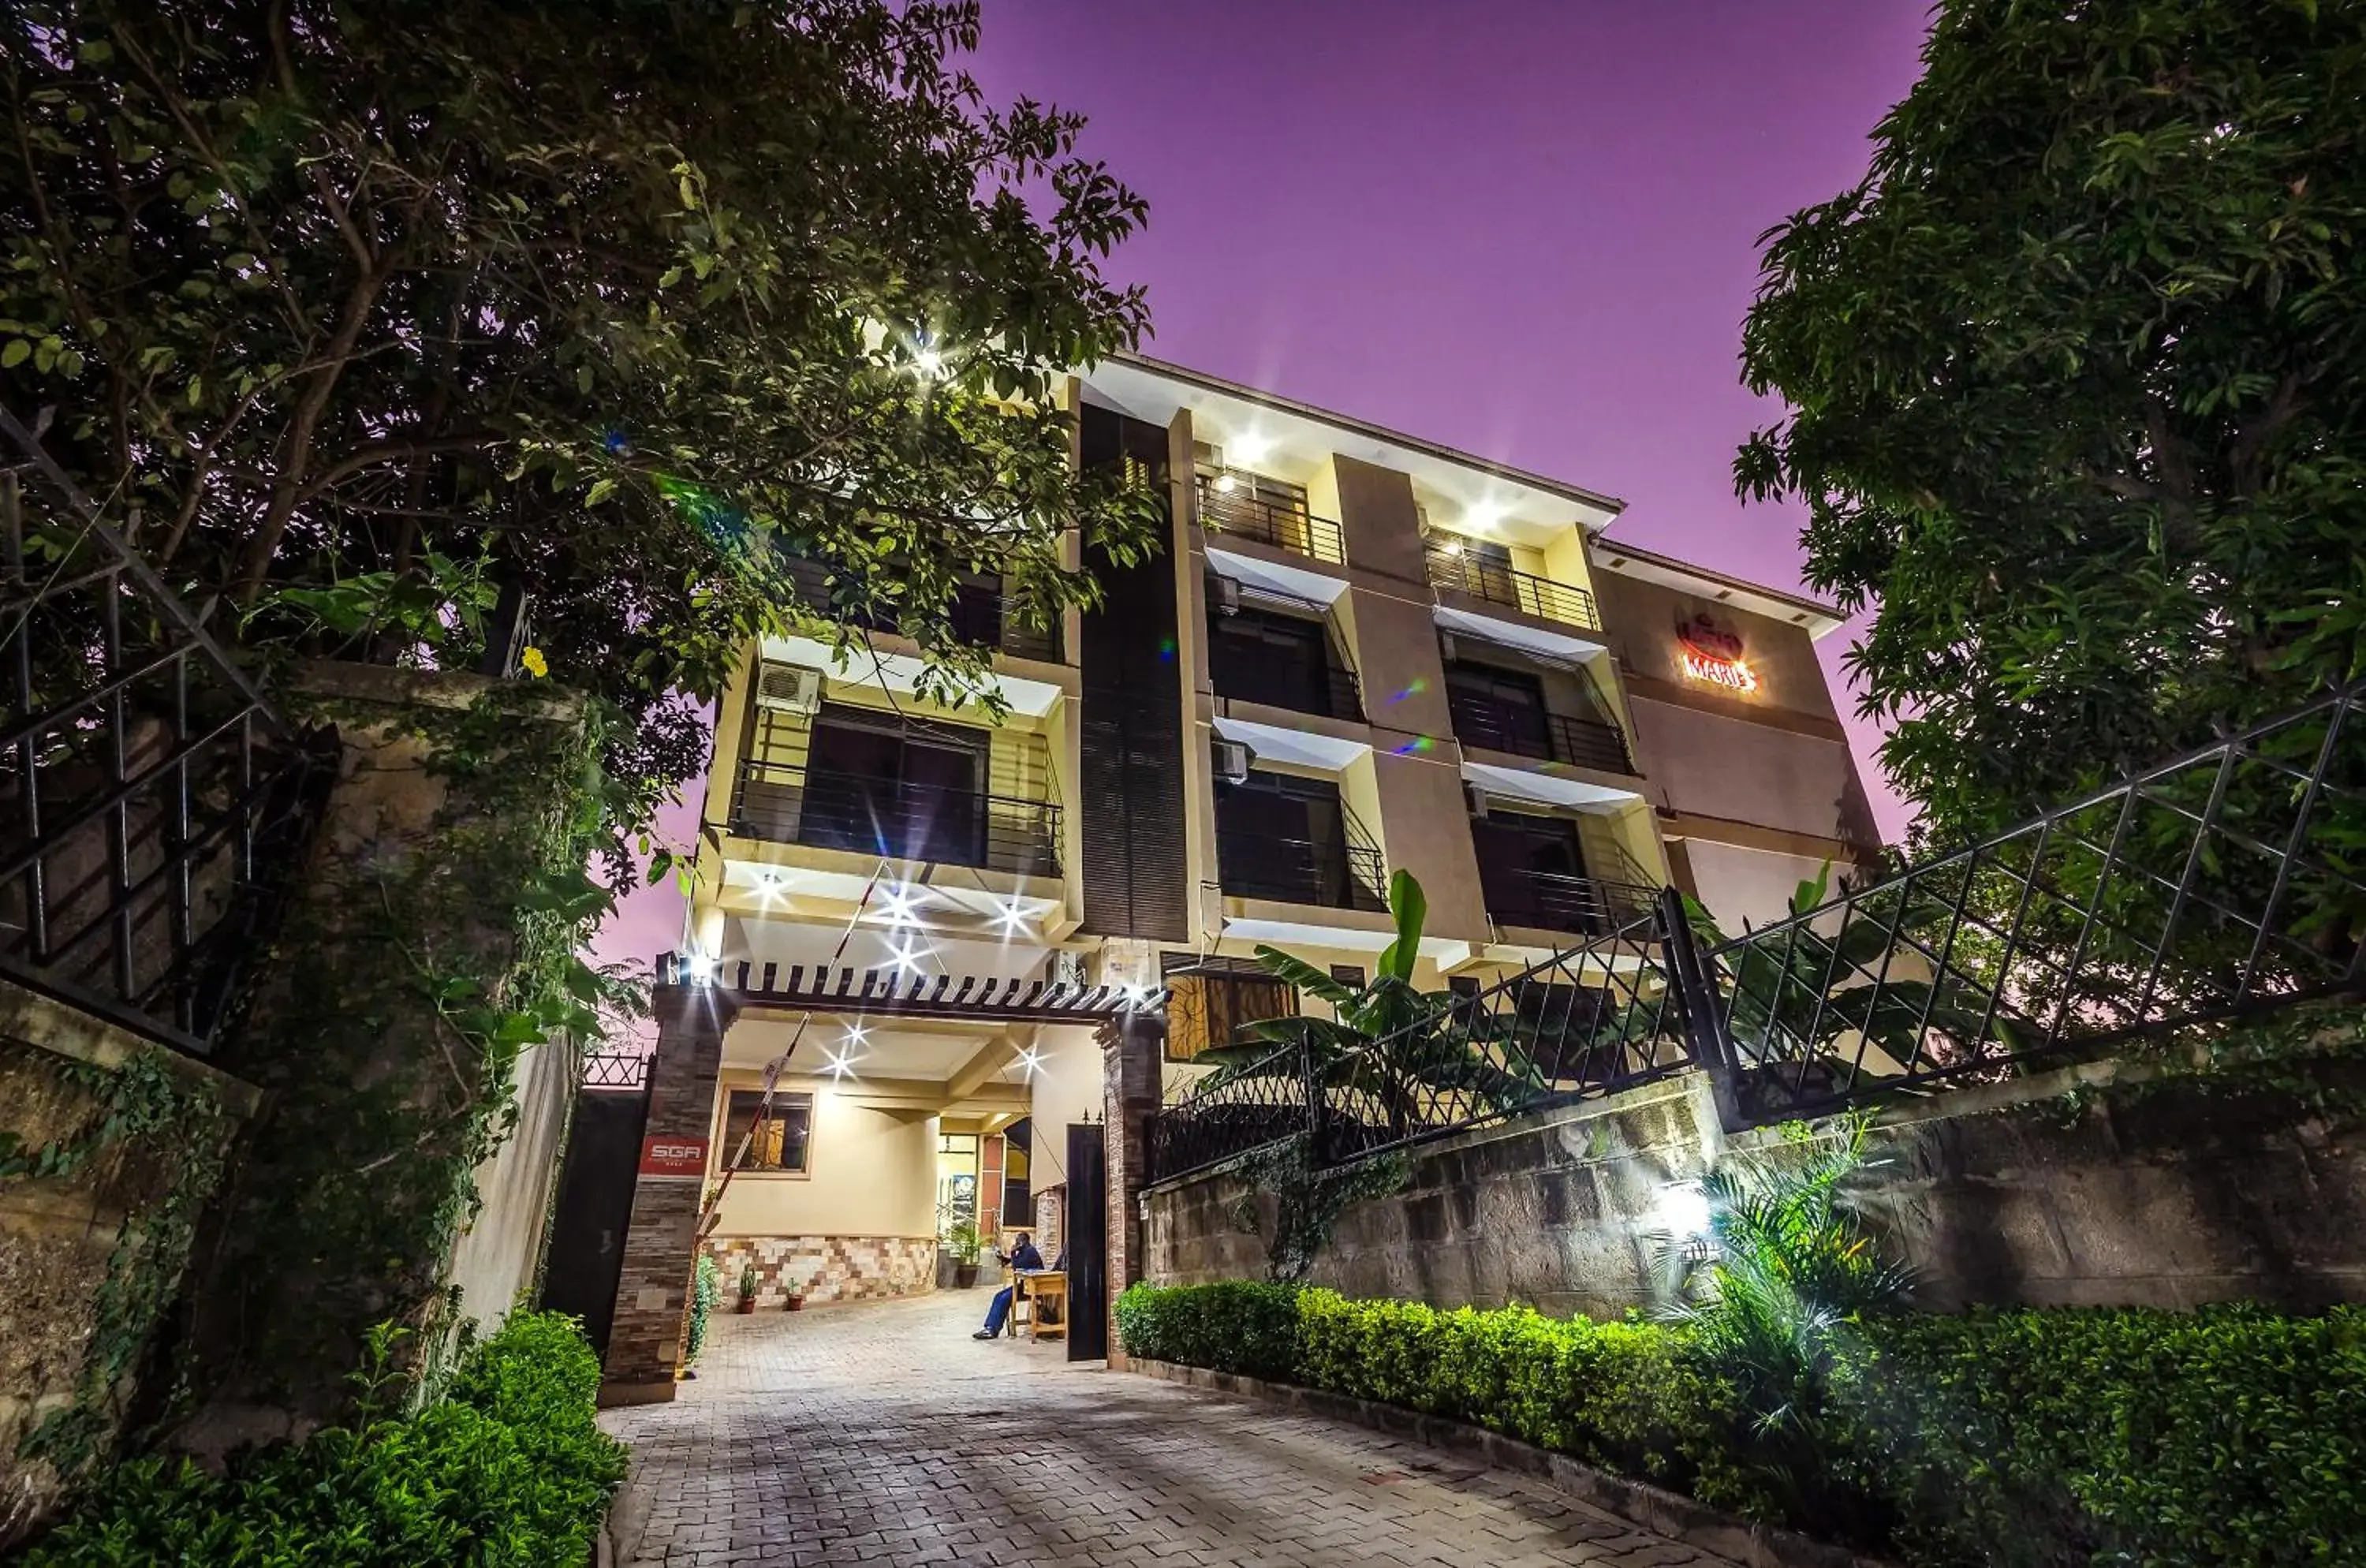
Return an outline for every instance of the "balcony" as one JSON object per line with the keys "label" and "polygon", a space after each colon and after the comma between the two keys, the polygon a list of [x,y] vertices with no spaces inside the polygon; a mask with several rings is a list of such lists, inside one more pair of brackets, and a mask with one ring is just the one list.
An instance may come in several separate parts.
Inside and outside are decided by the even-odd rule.
{"label": "balcony", "polygon": [[1448,707],[1455,736],[1466,745],[1631,776],[1636,772],[1623,730],[1614,724],[1544,712],[1538,708],[1454,687],[1449,681]]}
{"label": "balcony", "polygon": [[741,837],[898,859],[984,868],[1025,876],[1057,876],[1060,873],[1060,808],[1048,803],[854,773],[815,773],[806,768],[748,760],[739,766],[729,830]]}
{"label": "balcony", "polygon": [[1197,478],[1198,518],[1202,529],[1253,540],[1325,563],[1344,564],[1344,536],[1339,523],[1313,515],[1301,506],[1259,494],[1256,484],[1234,475],[1200,473]]}
{"label": "balcony", "polygon": [[[1010,657],[1053,662],[1062,657],[1058,626],[1039,628],[1028,626],[1011,612],[1011,603],[997,580],[980,574],[964,581],[957,589],[949,612],[950,628],[955,639],[968,646],[996,649]],[[826,563],[798,557],[787,562],[786,570],[800,600],[825,614],[838,615],[851,626],[894,635],[899,630],[892,615],[833,607],[828,581],[834,570]]]}
{"label": "balcony", "polygon": [[1358,678],[1332,649],[1327,626],[1322,621],[1244,608],[1230,615],[1213,615],[1209,617],[1209,650],[1211,684],[1216,696],[1287,709],[1292,712],[1347,720],[1363,719]]}
{"label": "balcony", "polygon": [[1433,538],[1424,545],[1428,580],[1434,588],[1461,592],[1535,616],[1593,631],[1601,629],[1594,596],[1585,591],[1515,569],[1460,544]]}
{"label": "balcony", "polygon": [[1339,840],[1287,837],[1226,827],[1219,821],[1217,838],[1220,883],[1224,895],[1330,908],[1383,912],[1388,907],[1380,889],[1385,884],[1385,869],[1378,848]]}
{"label": "balcony", "polygon": [[1583,876],[1525,869],[1482,866],[1486,911],[1496,924],[1573,934],[1609,935],[1651,916],[1656,896],[1651,888]]}

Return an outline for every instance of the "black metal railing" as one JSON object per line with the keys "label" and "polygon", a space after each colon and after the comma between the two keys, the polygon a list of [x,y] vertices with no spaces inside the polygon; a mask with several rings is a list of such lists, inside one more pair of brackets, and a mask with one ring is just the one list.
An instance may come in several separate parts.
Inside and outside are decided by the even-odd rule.
{"label": "black metal railing", "polygon": [[1485,907],[1490,918],[1499,925],[1523,927],[1547,931],[1601,935],[1624,928],[1650,909],[1658,895],[1652,888],[1588,877],[1515,868],[1492,870],[1482,865]]}
{"label": "black metal railing", "polygon": [[1667,905],[1655,900],[1625,924],[1481,991],[1434,998],[1426,1012],[1387,1035],[1341,1047],[1328,1032],[1311,1031],[1247,1065],[1211,1073],[1151,1118],[1146,1146],[1152,1180],[1184,1176],[1291,1137],[1304,1136],[1317,1167],[1334,1166],[1522,1114],[1617,1092],[1681,1072],[1691,1065],[1678,990],[1670,981]]}
{"label": "black metal railing", "polygon": [[1623,730],[1615,724],[1556,714],[1448,686],[1448,707],[1455,736],[1466,745],[1629,775],[1637,773]]}
{"label": "black metal railing", "polygon": [[1432,538],[1424,545],[1428,580],[1435,588],[1463,592],[1489,602],[1512,607],[1529,615],[1589,630],[1600,630],[1600,622],[1594,596],[1584,590],[1527,572],[1488,558],[1455,541]]}
{"label": "black metal railing", "polygon": [[[955,639],[973,647],[996,649],[1012,657],[1055,662],[1060,660],[1062,644],[1057,622],[1037,627],[1021,618],[998,580],[980,575],[961,582],[948,609],[949,626]],[[846,584],[833,581],[834,570],[826,563],[806,558],[794,558],[783,568],[799,598],[813,608],[855,627],[892,634],[900,632],[895,615],[869,604]]]}
{"label": "black metal railing", "polygon": [[1227,828],[1219,821],[1217,838],[1220,885],[1226,895],[1332,908],[1374,911],[1385,910],[1385,867],[1378,848],[1340,839],[1305,839]]}
{"label": "black metal railing", "polygon": [[1292,712],[1358,721],[1364,716],[1358,680],[1354,671],[1330,663],[1316,671],[1292,668],[1271,660],[1261,660],[1239,657],[1211,659],[1211,682],[1216,696],[1288,709]]}
{"label": "black metal railing", "polygon": [[1717,946],[1708,956],[1719,998],[1712,1049],[1735,1078],[1735,1113],[1748,1122],[1820,1113],[1863,1100],[2001,1079],[2189,1027],[2366,991],[2366,876],[2356,850],[2366,839],[2366,685],[2349,685],[2296,712],[2168,761],[1978,843]]}
{"label": "black metal railing", "polygon": [[581,1089],[609,1092],[645,1091],[649,1085],[654,1055],[648,1050],[602,1049],[584,1055]]}
{"label": "black metal railing", "polygon": [[51,506],[20,487],[20,472],[0,473],[0,678],[10,700],[0,726],[0,972],[186,1051],[205,1052],[234,1013],[252,964],[269,942],[277,894],[304,852],[322,785],[335,772],[321,739],[290,725],[15,419],[0,409],[0,432],[19,446]]}
{"label": "black metal railing", "polygon": [[1226,476],[1197,476],[1198,519],[1202,529],[1251,539],[1326,563],[1344,564],[1344,534],[1338,522],[1311,514],[1301,507],[1256,496],[1245,482],[1235,481],[1235,488],[1225,489]]}
{"label": "black metal railing", "polygon": [[1046,802],[845,773],[815,773],[806,768],[748,760],[739,768],[731,812],[731,831],[745,837],[907,860],[980,867],[1030,876],[1060,874],[1060,807]]}

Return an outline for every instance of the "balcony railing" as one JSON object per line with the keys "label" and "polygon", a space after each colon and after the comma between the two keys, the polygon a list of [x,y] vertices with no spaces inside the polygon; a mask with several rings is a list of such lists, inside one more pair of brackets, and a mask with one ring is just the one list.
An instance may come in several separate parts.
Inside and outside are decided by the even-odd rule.
{"label": "balcony railing", "polygon": [[1536,708],[1449,687],[1449,712],[1456,738],[1466,745],[1628,775],[1637,773],[1622,729],[1612,724],[1539,711]]}
{"label": "balcony railing", "polygon": [[1300,508],[1254,496],[1245,487],[1227,491],[1222,486],[1222,476],[1201,475],[1197,479],[1199,524],[1205,529],[1251,539],[1330,564],[1344,563],[1344,536],[1339,523],[1310,514]]}
{"label": "balcony railing", "polygon": [[1649,917],[1657,896],[1651,888],[1588,877],[1515,869],[1489,872],[1482,868],[1487,913],[1497,924],[1582,935],[1600,935],[1629,926]]}
{"label": "balcony railing", "polygon": [[1239,660],[1219,662],[1211,673],[1215,694],[1222,698],[1261,704],[1299,713],[1358,721],[1364,717],[1358,680],[1353,671],[1328,665],[1319,674],[1275,667],[1272,662]]}
{"label": "balcony railing", "polygon": [[[1062,654],[1058,626],[1041,628],[1029,626],[1012,612],[1010,601],[995,580],[980,576],[959,586],[950,608],[949,619],[953,637],[966,645],[997,649],[1012,657],[1056,662]],[[893,634],[898,630],[893,615],[833,603],[828,581],[833,570],[825,563],[800,558],[789,561],[785,570],[802,600],[825,614],[836,615],[852,626]]]}
{"label": "balcony railing", "polygon": [[1435,588],[1459,592],[1539,617],[1590,630],[1601,629],[1594,596],[1588,592],[1487,559],[1458,544],[1433,538],[1424,547],[1428,578]]}
{"label": "balcony railing", "polygon": [[733,802],[731,830],[738,836],[901,859],[979,867],[1030,876],[1060,874],[1060,807],[1044,802],[845,773],[817,774],[805,768],[749,761],[742,762]]}
{"label": "balcony railing", "polygon": [[1381,853],[1375,847],[1335,840],[1313,840],[1227,829],[1218,824],[1219,878],[1225,895],[1333,908],[1380,911],[1388,908],[1380,890],[1386,880]]}

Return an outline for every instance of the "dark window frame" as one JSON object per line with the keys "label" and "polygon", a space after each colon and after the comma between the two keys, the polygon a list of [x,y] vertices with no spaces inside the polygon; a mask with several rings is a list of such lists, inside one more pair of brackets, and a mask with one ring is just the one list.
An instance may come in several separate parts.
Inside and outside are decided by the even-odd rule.
{"label": "dark window frame", "polygon": [[[771,1176],[807,1178],[812,1174],[812,1132],[814,1095],[802,1091],[775,1091],[772,1122],[783,1129],[781,1140],[783,1155],[793,1145],[796,1155],[795,1164],[753,1163],[760,1158],[760,1146],[751,1143],[749,1154],[750,1163],[738,1169],[738,1176]],[[718,1169],[729,1169],[738,1154],[739,1141],[764,1097],[761,1089],[733,1089],[727,1091],[723,1111],[723,1140],[719,1150]],[[795,1128],[793,1144],[790,1130]]]}

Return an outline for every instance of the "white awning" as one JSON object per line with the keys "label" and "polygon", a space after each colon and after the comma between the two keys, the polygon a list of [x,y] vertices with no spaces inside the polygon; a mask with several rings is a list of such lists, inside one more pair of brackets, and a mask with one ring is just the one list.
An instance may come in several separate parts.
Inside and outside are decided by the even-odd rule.
{"label": "white awning", "polygon": [[1373,750],[1369,743],[1345,739],[1310,731],[1286,728],[1222,716],[1212,721],[1219,737],[1248,746],[1254,759],[1336,773]]}
{"label": "white awning", "polygon": [[1643,800],[1639,794],[1556,773],[1550,773],[1466,761],[1461,770],[1463,778],[1489,795],[1550,807],[1600,813],[1616,811]]}
{"label": "white awning", "polygon": [[1347,583],[1342,579],[1254,558],[1211,547],[1205,553],[1210,568],[1251,591],[1270,593],[1285,601],[1327,608],[1346,590]]}
{"label": "white awning", "polygon": [[1435,607],[1436,623],[1448,632],[1488,641],[1557,665],[1572,665],[1606,650],[1606,645],[1577,635],[1549,632],[1517,623],[1441,604]]}

